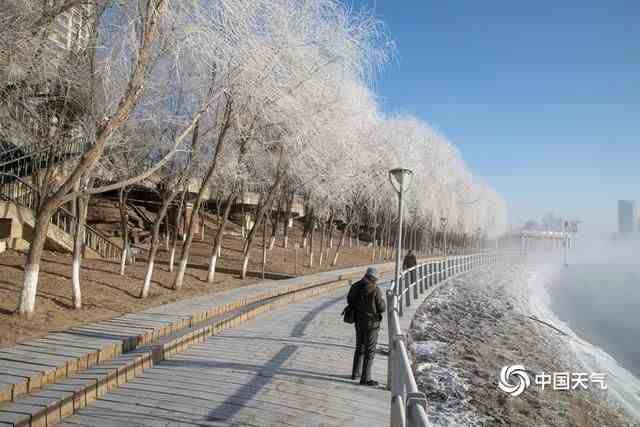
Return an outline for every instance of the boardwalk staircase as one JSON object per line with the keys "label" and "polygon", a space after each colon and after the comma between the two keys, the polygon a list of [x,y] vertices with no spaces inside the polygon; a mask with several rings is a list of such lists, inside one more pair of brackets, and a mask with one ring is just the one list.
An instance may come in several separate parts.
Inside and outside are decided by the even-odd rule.
{"label": "boardwalk staircase", "polygon": [[[55,165],[59,165],[81,155],[84,151],[84,146],[71,140],[71,143],[50,145],[36,149],[25,147],[13,147],[0,153],[0,236],[8,242],[8,248],[26,249],[35,223],[35,211],[37,207],[37,198],[27,183],[33,174]],[[55,250],[69,252],[73,250],[73,242],[78,220],[72,213],[61,207],[52,216],[47,236],[47,248]],[[84,241],[85,247],[85,256],[109,259],[120,259],[122,249],[93,227],[85,225]]]}

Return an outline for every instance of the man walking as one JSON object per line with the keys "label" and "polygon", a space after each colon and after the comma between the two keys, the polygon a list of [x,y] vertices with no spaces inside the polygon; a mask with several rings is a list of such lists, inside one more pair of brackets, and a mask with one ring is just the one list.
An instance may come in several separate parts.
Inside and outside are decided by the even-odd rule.
{"label": "man walking", "polygon": [[354,353],[352,372],[352,379],[356,380],[362,371],[360,383],[369,386],[377,386],[378,382],[371,379],[371,371],[375,354],[382,315],[386,311],[386,306],[382,291],[376,284],[380,278],[376,268],[369,267],[362,279],[351,286],[347,299],[350,306],[355,309],[356,317],[355,325],[356,331],[356,345]]}
{"label": "man walking", "polygon": [[[403,261],[403,270],[406,270],[416,266],[417,265],[417,261],[415,255],[412,250],[409,250]],[[416,280],[416,271],[414,270],[410,273],[411,275],[411,283],[414,283]]]}

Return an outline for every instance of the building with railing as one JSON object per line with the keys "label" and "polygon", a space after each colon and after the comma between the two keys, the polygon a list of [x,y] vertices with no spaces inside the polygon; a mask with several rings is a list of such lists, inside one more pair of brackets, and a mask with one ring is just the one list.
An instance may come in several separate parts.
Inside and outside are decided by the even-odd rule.
{"label": "building with railing", "polygon": [[94,22],[94,6],[89,2],[80,2],[79,4],[57,15],[48,28],[48,35],[45,49],[48,57],[54,65],[60,65],[60,61],[64,61],[68,57],[69,53],[76,53],[86,48],[90,42],[92,22]]}

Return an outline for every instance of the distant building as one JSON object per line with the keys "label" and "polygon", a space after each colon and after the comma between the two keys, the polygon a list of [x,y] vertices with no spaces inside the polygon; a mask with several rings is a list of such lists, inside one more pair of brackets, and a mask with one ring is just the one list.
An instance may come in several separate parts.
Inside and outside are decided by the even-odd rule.
{"label": "distant building", "polygon": [[636,217],[635,202],[628,200],[618,200],[618,232],[620,236],[627,236],[631,235],[636,227]]}
{"label": "distant building", "polygon": [[91,35],[91,24],[94,18],[93,13],[94,13],[93,6],[86,4],[80,4],[72,8],[57,16],[49,28],[48,37],[47,49],[50,54],[50,59],[57,63],[58,61],[65,60],[69,52],[77,52],[85,48],[89,43]]}

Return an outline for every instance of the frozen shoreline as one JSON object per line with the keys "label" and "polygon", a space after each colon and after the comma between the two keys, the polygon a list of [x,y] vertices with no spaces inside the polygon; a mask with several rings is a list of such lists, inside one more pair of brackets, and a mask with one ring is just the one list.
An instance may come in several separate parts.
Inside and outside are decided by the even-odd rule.
{"label": "frozen shoreline", "polygon": [[634,376],[631,372],[619,364],[615,358],[602,349],[581,338],[564,322],[558,318],[557,314],[553,312],[548,287],[552,286],[558,271],[548,267],[545,271],[540,269],[528,282],[530,306],[531,312],[541,318],[547,319],[560,329],[566,333],[569,338],[568,345],[573,355],[584,371],[589,372],[605,372],[609,389],[607,397],[613,405],[621,405],[628,414],[640,421],[640,380]]}
{"label": "frozen shoreline", "polygon": [[[506,365],[523,364],[531,378],[540,373],[565,372],[610,372],[611,364],[604,370],[601,365],[589,364],[589,354],[596,360],[606,360],[587,343],[581,340],[549,310],[549,296],[543,285],[551,278],[552,270],[536,270],[522,265],[501,267],[496,271],[484,270],[457,279],[435,291],[417,312],[411,333],[418,383],[430,402],[430,417],[434,425],[485,425],[490,424],[545,425],[636,425],[628,415],[634,414],[627,395],[626,415],[611,402],[624,396],[619,381],[629,381],[623,370],[614,370],[615,376],[607,375],[608,393],[597,389],[563,391],[550,389],[540,390],[540,385],[532,385],[522,395],[514,397],[498,389],[498,376],[501,368]],[[532,319],[528,316],[534,316],[558,328],[567,335]]]}

